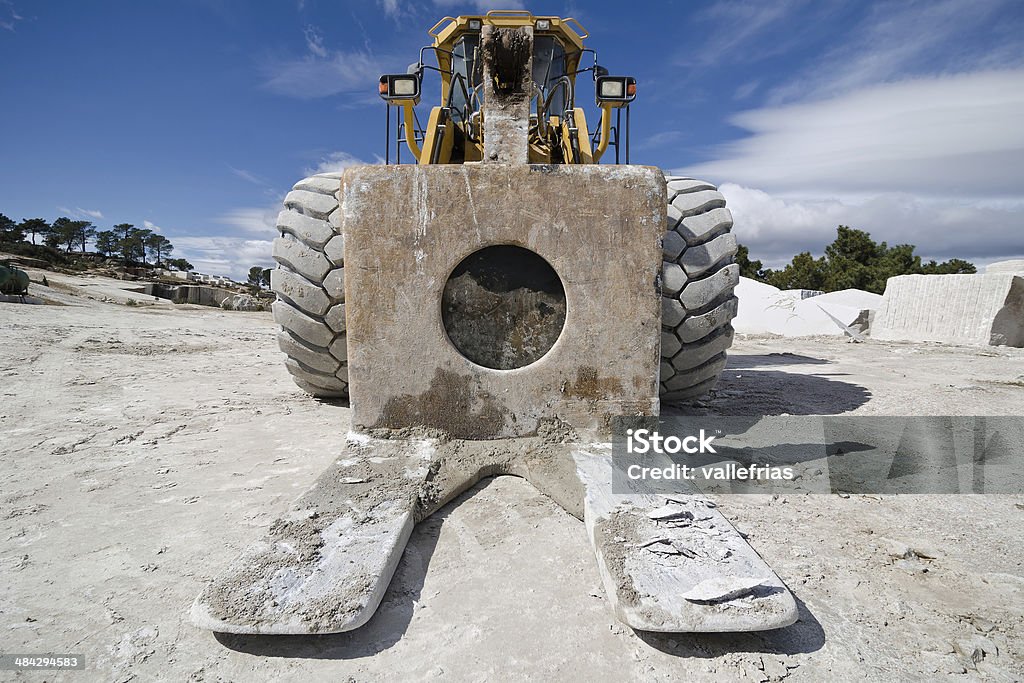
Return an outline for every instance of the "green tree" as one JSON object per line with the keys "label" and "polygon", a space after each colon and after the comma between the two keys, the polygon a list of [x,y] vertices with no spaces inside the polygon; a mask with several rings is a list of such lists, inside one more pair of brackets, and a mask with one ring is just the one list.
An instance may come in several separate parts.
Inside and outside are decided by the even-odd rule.
{"label": "green tree", "polygon": [[193,265],[183,258],[167,259],[167,264],[170,268],[181,271],[186,271],[186,272],[194,270]]}
{"label": "green tree", "polygon": [[17,223],[4,214],[0,214],[0,242],[19,242],[24,240],[25,234],[22,224]]}
{"label": "green tree", "polygon": [[118,235],[118,250],[127,266],[134,262],[140,262],[145,266],[145,248],[146,240],[153,232],[148,229],[140,229],[129,223],[123,223],[114,226],[114,230]]}
{"label": "green tree", "polygon": [[57,248],[62,245],[73,239],[73,232],[72,219],[65,217],[58,217],[51,225],[49,229],[43,238],[43,243],[52,248]]}
{"label": "green tree", "polygon": [[762,261],[758,260],[750,261],[748,248],[744,245],[738,244],[734,262],[739,266],[739,272],[740,276],[760,281],[764,281],[764,271]]}
{"label": "green tree", "polygon": [[[850,288],[882,293],[889,278],[906,274],[976,273],[974,265],[961,259],[953,259],[939,264],[933,260],[923,265],[920,257],[914,254],[915,246],[907,244],[888,246],[886,242],[876,243],[867,232],[840,225],[834,241],[825,247],[825,255],[815,260],[809,251],[795,256],[790,264],[778,271],[767,269],[760,272],[764,281],[782,289],[816,289],[830,292]],[[738,249],[737,260],[747,278],[752,276],[744,272]],[[751,262],[744,251],[743,259],[752,266],[758,262]]]}
{"label": "green tree", "polygon": [[118,248],[118,237],[114,230],[104,230],[97,232],[95,239],[95,244],[97,251],[108,257],[112,255]]}
{"label": "green tree", "polygon": [[155,265],[160,265],[163,257],[169,255],[173,250],[173,246],[167,238],[157,233],[153,233],[145,237],[144,245],[146,250],[154,259]]}
{"label": "green tree", "polygon": [[794,257],[792,262],[779,271],[770,271],[766,272],[768,283],[780,289],[806,289],[819,290],[824,287],[826,277],[824,257],[815,260],[810,252],[802,252]]}
{"label": "green tree", "polygon": [[925,274],[973,274],[977,272],[976,267],[971,263],[961,259],[955,258],[941,263],[931,260],[922,266],[922,272]]}
{"label": "green tree", "polygon": [[249,269],[247,283],[255,289],[257,290],[261,289],[264,281],[263,275],[264,269],[262,266],[254,265]]}
{"label": "green tree", "polygon": [[47,235],[50,229],[50,225],[45,219],[39,218],[25,219],[21,222],[21,226],[25,233],[31,236],[31,243],[36,245],[36,236],[38,235],[43,238]]}
{"label": "green tree", "polygon": [[87,242],[95,237],[98,232],[91,222],[87,221],[75,221],[75,236],[76,240],[80,245],[82,254],[86,254]]}

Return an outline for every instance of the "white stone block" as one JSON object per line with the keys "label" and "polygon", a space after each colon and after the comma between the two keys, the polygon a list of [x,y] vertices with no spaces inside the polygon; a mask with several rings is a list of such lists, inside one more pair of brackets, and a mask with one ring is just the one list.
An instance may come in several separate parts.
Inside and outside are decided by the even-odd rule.
{"label": "white stone block", "polygon": [[1009,274],[986,274],[980,275],[957,274],[947,275],[908,275],[888,279],[883,301],[872,324],[871,337],[888,340],[929,341],[971,345],[1001,345],[1024,347],[1024,278]]}

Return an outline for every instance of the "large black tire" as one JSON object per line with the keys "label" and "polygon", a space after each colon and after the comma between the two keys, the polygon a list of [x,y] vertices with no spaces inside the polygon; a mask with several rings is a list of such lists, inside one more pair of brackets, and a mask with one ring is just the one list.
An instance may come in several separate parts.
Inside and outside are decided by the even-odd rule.
{"label": "large black tire", "polygon": [[732,219],[724,198],[713,185],[686,177],[667,176],[668,186],[667,228],[663,243],[662,304],[662,360],[660,368],[661,398],[667,402],[683,401],[699,397],[712,389],[726,364],[726,352],[733,340],[732,320],[736,314],[738,301],[733,292],[739,280],[739,268],[734,262],[736,243],[731,233]]}
{"label": "large black tire", "polygon": [[342,398],[348,395],[347,343],[345,329],[343,238],[337,228],[340,181],[340,172],[314,175],[297,183],[285,199],[285,209],[279,214],[277,224],[281,236],[274,241],[273,255],[278,265],[271,273],[271,287],[278,297],[273,306],[274,318],[282,329],[278,337],[280,349],[287,355],[286,366],[298,387],[315,396],[325,398]]}

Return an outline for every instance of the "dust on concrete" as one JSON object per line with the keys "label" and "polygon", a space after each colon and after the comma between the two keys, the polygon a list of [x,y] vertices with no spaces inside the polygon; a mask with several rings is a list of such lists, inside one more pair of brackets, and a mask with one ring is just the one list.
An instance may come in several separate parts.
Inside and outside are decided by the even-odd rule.
{"label": "dust on concrete", "polygon": [[367,426],[371,429],[382,428],[396,429],[412,425],[421,425],[462,437],[485,439],[500,433],[506,423],[506,413],[499,403],[491,398],[473,391],[473,377],[438,368],[428,389],[418,396],[406,394],[390,398],[386,403],[376,424]]}
{"label": "dust on concrete", "polygon": [[478,440],[452,439],[439,444],[419,493],[416,520],[421,521],[484,478],[507,475],[518,476],[528,481],[578,519],[582,519],[583,490],[570,451],[572,441],[578,436],[572,428],[559,420],[542,420],[538,436],[504,439]]}
{"label": "dust on concrete", "polygon": [[577,371],[574,381],[566,383],[562,393],[587,400],[600,401],[622,392],[621,381],[616,377],[601,377],[597,368],[590,366],[582,366]]}

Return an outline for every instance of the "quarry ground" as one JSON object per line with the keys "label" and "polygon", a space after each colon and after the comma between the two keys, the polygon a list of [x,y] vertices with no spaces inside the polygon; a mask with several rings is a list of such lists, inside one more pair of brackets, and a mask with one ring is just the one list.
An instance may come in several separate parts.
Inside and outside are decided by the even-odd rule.
{"label": "quarry ground", "polygon": [[[417,527],[382,605],[368,625],[348,634],[319,637],[237,637],[202,632],[187,622],[188,607],[204,585],[282,512],[338,456],[348,424],[348,407],[310,399],[291,384],[275,344],[276,327],[268,314],[227,312],[195,307],[129,307],[66,295],[66,306],[0,305],[0,578],[0,651],[84,653],[87,671],[20,674],[20,680],[186,681],[321,680],[780,680],[1019,680],[1024,678],[1024,497],[985,495],[905,496],[718,496],[719,507],[794,592],[802,615],[794,627],[758,634],[660,635],[635,632],[619,624],[608,607],[584,527],[525,482],[508,477],[486,481]],[[873,342],[853,345],[837,338],[788,339],[738,338],[722,384],[697,410],[715,414],[1020,414],[1024,403],[1024,353],[1021,349],[980,349]],[[898,561],[891,548],[909,548],[932,558]]]}

